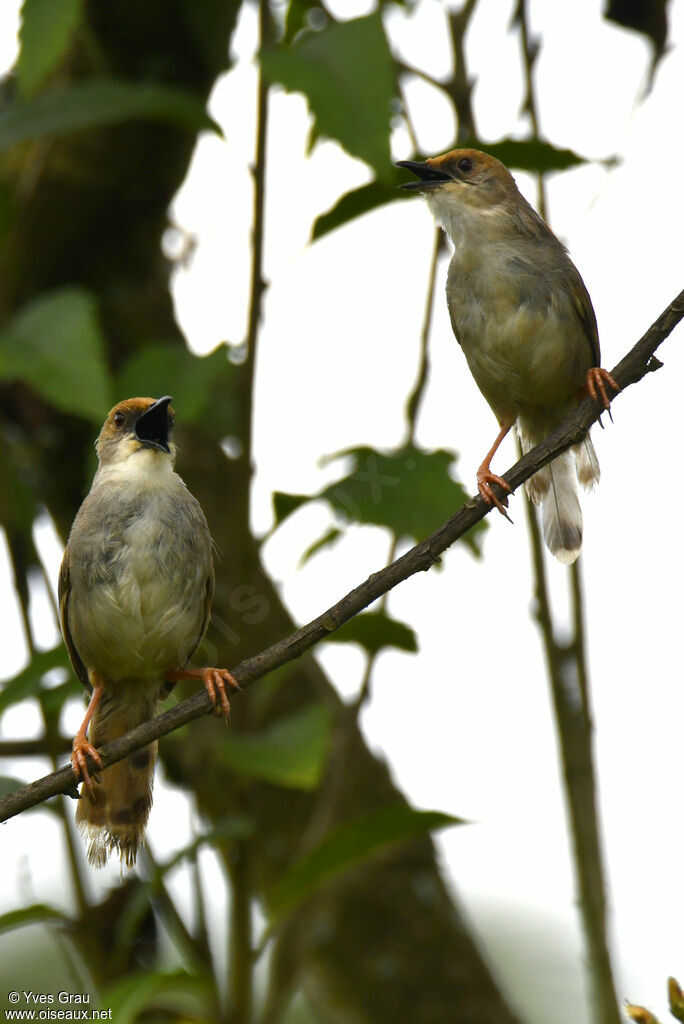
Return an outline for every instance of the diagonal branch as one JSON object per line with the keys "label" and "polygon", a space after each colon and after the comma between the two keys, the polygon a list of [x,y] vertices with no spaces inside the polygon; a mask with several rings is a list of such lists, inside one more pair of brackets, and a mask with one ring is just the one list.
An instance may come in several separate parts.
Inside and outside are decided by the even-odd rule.
{"label": "diagonal branch", "polygon": [[[253,682],[278,667],[301,656],[378,598],[417,572],[429,569],[447,549],[492,510],[476,495],[427,538],[383,569],[375,573],[326,611],[306,625],[255,656],[245,660],[232,670],[234,676],[243,686]],[[588,429],[599,417],[599,409],[587,397],[556,430],[505,473],[504,478],[513,490],[563,451],[580,441]],[[156,739],[209,712],[211,707],[207,691],[203,690],[190,698],[100,749],[103,767],[109,766]],[[663,364],[654,357],[655,350],[684,317],[684,291],[682,291],[611,372],[623,390]],[[0,821],[4,821],[52,796],[62,793],[77,796],[72,768],[68,766],[0,798]]]}

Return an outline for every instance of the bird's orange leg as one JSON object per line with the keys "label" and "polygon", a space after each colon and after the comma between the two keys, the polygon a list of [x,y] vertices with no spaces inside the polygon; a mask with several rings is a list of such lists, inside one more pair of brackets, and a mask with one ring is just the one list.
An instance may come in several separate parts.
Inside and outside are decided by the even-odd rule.
{"label": "bird's orange leg", "polygon": [[207,691],[216,714],[224,716],[228,724],[230,719],[230,705],[226,691],[226,685],[235,690],[241,689],[238,683],[227,669],[209,668],[189,670],[173,670],[166,673],[166,677],[169,681],[174,682],[184,679],[201,679]]}
{"label": "bird's orange leg", "polygon": [[490,467],[491,460],[505,437],[512,427],[513,423],[504,423],[501,428],[491,448],[485,457],[477,471],[477,480],[478,490],[485,503],[490,506],[496,506],[500,513],[509,518],[506,511],[507,497],[500,500],[493,491],[491,484],[496,483],[506,492],[511,493],[511,488],[504,479],[491,472]]}
{"label": "bird's orange leg", "polygon": [[103,691],[102,684],[95,684],[93,690],[83,722],[75,736],[72,745],[71,766],[77,780],[82,780],[88,792],[92,792],[93,786],[87,766],[86,759],[88,755],[101,767],[101,759],[97,749],[87,740],[87,733],[88,727],[101,698]]}
{"label": "bird's orange leg", "polygon": [[621,390],[618,384],[608,371],[600,367],[593,367],[587,372],[586,383],[586,389],[589,395],[596,404],[602,405],[604,410],[610,414],[610,400],[606,392],[606,384],[617,393]]}

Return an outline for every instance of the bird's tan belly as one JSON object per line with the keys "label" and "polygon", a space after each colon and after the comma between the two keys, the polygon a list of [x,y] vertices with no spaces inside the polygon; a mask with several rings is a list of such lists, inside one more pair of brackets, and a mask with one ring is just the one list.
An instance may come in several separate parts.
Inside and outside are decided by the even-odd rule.
{"label": "bird's tan belly", "polygon": [[570,320],[552,315],[531,312],[522,307],[504,317],[487,317],[478,309],[475,316],[459,315],[457,327],[458,337],[476,383],[499,419],[512,420],[522,415],[535,414],[554,409],[557,415],[579,392],[591,363],[590,350],[577,325]]}
{"label": "bird's tan belly", "polygon": [[183,667],[199,641],[202,624],[197,611],[203,605],[199,594],[195,602],[178,602],[172,589],[164,582],[141,581],[131,572],[112,584],[101,583],[90,588],[84,602],[75,605],[82,609],[71,621],[72,636],[76,647],[85,665],[114,680],[161,680],[170,669]]}

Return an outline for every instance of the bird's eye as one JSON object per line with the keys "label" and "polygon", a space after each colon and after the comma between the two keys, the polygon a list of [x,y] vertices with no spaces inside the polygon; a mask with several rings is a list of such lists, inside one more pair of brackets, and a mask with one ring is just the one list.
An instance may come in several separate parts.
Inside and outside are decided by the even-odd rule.
{"label": "bird's eye", "polygon": [[117,428],[121,428],[124,425],[126,418],[123,412],[116,412],[113,417],[114,423]]}
{"label": "bird's eye", "polygon": [[473,168],[473,160],[467,157],[462,157],[464,158],[459,159],[457,165],[460,170],[465,173],[470,172]]}

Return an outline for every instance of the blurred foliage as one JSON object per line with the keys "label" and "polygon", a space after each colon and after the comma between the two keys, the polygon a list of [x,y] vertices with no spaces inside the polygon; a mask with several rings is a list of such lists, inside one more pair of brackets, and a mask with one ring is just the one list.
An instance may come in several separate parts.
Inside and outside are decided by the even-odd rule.
{"label": "blurred foliage", "polygon": [[[385,527],[390,530],[396,541],[421,541],[469,499],[468,491],[452,477],[456,458],[454,453],[442,450],[426,451],[414,445],[405,445],[393,451],[385,452],[366,447],[345,450],[334,455],[329,460],[344,459],[351,465],[348,472],[313,495],[274,493],[273,502],[276,527],[294,512],[311,501],[324,501],[343,524],[352,523]],[[476,557],[482,554],[481,543],[488,525],[484,521],[479,523],[460,540]],[[333,529],[319,539],[307,550],[307,557],[338,540],[341,532]]]}
{"label": "blurred foliage", "polygon": [[[669,1007],[672,1017],[679,1021],[684,1021],[684,994],[679,984],[675,978],[671,977],[668,980],[668,989]],[[644,1007],[627,1002],[624,1007],[625,1015],[637,1024],[660,1024],[658,1018]]]}
{"label": "blurred foliage", "polygon": [[22,20],[20,34],[20,51],[16,66],[18,93],[23,97],[28,97],[37,92],[52,71],[56,69],[65,55],[76,29],[80,25],[83,0],[25,0],[22,9]]}
{"label": "blurred foliage", "polygon": [[665,52],[668,32],[668,10],[669,0],[607,0],[605,7],[605,17],[619,25],[642,33],[650,39],[654,48],[654,66]]}
{"label": "blurred foliage", "polygon": [[81,288],[64,288],[43,294],[29,303],[14,315],[0,334],[0,380],[22,380],[48,401],[64,412],[79,415],[99,425],[102,420],[102,410],[112,405],[110,384],[105,352],[105,343],[99,322],[94,298]]}
{"label": "blurred foliage", "polygon": [[344,872],[363,864],[367,858],[380,854],[392,846],[447,827],[464,824],[463,820],[440,812],[416,810],[402,803],[377,810],[361,819],[345,823],[328,836],[302,860],[294,864],[270,893],[269,908],[275,920],[279,921],[285,914],[290,913],[321,887],[328,884]]}
{"label": "blurred foliage", "polygon": [[311,137],[311,147],[321,137],[336,139],[350,154],[367,162],[381,180],[391,175],[389,138],[391,103],[397,95],[396,74],[380,15],[374,14],[341,23],[327,17],[322,28],[300,32],[290,45],[263,49],[260,55],[262,69],[268,78],[289,90],[305,93],[314,121]]}
{"label": "blurred foliage", "polygon": [[0,114],[0,151],[31,141],[49,139],[83,130],[135,120],[168,122],[191,132],[206,130],[220,133],[220,129],[193,95],[175,87],[147,83],[133,84],[125,80],[99,79],[56,89],[13,104]]}
{"label": "blurred foliage", "polygon": [[[0,521],[8,541],[15,587],[27,609],[30,573],[39,567],[31,529],[46,507],[62,529],[83,491],[85,453],[110,404],[122,395],[171,393],[189,437],[193,490],[203,479],[205,508],[226,478],[225,464],[212,462],[210,443],[234,435],[248,450],[250,383],[246,369],[231,362],[226,344],[199,359],[181,345],[167,293],[169,270],[160,249],[168,202],[185,174],[197,133],[221,131],[206,109],[215,78],[229,65],[240,0],[159,0],[141,5],[117,0],[23,0],[19,60],[4,84],[0,121],[0,272],[13,287],[0,288]],[[381,884],[388,894],[384,910],[395,929],[396,986],[376,986],[370,997],[376,1022],[399,1018],[379,1005],[415,975],[417,988],[444,986],[445,1020],[456,1004],[449,985],[476,998],[469,1024],[513,1022],[439,878],[428,836],[461,819],[406,806],[383,765],[372,758],[315,664],[307,663],[297,678],[304,702],[295,702],[291,675],[266,680],[237,730],[222,735],[220,745],[187,741],[185,729],[164,740],[169,771],[197,804],[202,821],[192,842],[139,879],[124,880],[96,904],[82,880],[82,857],[63,816],[71,912],[39,902],[0,915],[0,933],[39,926],[61,942],[70,981],[75,961],[118,1024],[135,1020],[238,1021],[225,1007],[226,968],[212,960],[197,857],[201,846],[216,849],[231,909],[256,897],[286,938],[275,952],[304,959],[305,937],[296,920],[306,902],[366,868],[373,897]],[[337,20],[320,1],[293,0],[261,7],[267,31],[258,60],[268,82],[305,95],[312,118],[311,147],[321,138],[333,139],[368,168],[369,182],[344,194],[313,223],[313,240],[395,199],[404,174],[390,164],[390,131],[401,110],[401,85],[415,72],[395,58],[380,14],[386,5],[410,13],[415,3],[381,4],[367,17]],[[455,453],[410,444],[385,452],[362,446],[336,454],[347,463],[339,478],[312,495],[274,494],[275,529],[307,502],[324,502],[336,523],[307,546],[303,560],[340,541],[353,524],[382,526],[397,544],[422,540],[470,497],[455,477]],[[270,982],[275,1021],[314,1020],[300,992],[303,977],[317,977],[308,990],[335,1008],[335,1019],[369,1019],[362,1005],[365,978],[351,973],[352,956],[366,959],[365,943],[352,940],[332,967],[331,939],[301,968]],[[0,715],[29,698],[40,707],[49,753],[67,700],[84,692],[69,671],[62,645],[35,654],[0,692]],[[216,522],[238,549],[225,550],[236,580],[248,579],[257,597],[264,591],[283,630],[288,623],[271,580],[266,582],[249,525],[250,451],[234,467],[239,490],[218,493]],[[376,610],[360,615],[328,640],[357,644],[371,660],[385,649],[414,653],[419,642],[411,626]],[[537,138],[487,142],[469,140],[515,168],[553,173],[580,165],[587,158]],[[666,3],[608,4],[608,17],[648,33],[660,53],[665,45]],[[193,922],[184,920],[165,883],[181,864],[194,880]],[[158,920],[184,963],[178,968],[159,955]],[[361,922],[370,898],[360,887],[344,904]],[[481,557],[485,526],[481,523],[460,542]],[[453,106],[457,93],[456,70],[448,81],[431,81]],[[428,876],[437,894],[429,907],[417,891]],[[249,938],[237,953],[254,968]],[[37,943],[33,961],[55,962]],[[410,1009],[415,1024],[427,1019],[417,1004]],[[0,793],[20,783],[3,774]],[[92,258],[93,229],[104,259]],[[273,639],[265,630],[254,634],[264,646]]]}
{"label": "blurred foliage", "polygon": [[414,653],[418,651],[418,642],[414,630],[407,624],[391,618],[383,610],[359,614],[328,636],[327,641],[334,643],[356,643],[371,655],[376,655],[382,650],[390,648],[407,652]]}
{"label": "blurred foliage", "polygon": [[237,403],[230,401],[233,389],[231,382],[237,371],[228,358],[228,345],[222,344],[205,356],[195,356],[188,349],[169,342],[150,341],[133,354],[114,375],[115,394],[120,395],[158,395],[166,391],[172,394],[175,407],[182,410],[182,422],[186,424],[202,423],[219,440],[238,431]]}

